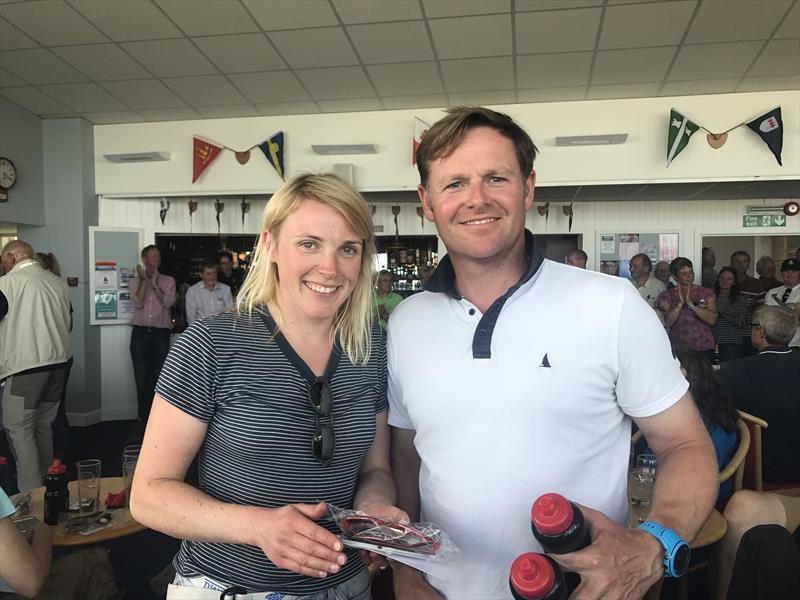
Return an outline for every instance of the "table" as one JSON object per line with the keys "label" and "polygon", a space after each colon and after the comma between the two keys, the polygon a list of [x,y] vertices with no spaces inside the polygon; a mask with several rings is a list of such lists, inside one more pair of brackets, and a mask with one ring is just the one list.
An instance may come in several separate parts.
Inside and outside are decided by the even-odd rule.
{"label": "table", "polygon": [[[78,533],[67,533],[61,523],[53,534],[53,546],[75,546],[93,544],[107,541],[140,532],[147,529],[133,518],[127,508],[109,509],[112,516],[112,526],[89,535],[82,535]],[[108,492],[118,492],[124,489],[124,482],[122,477],[102,477],[100,487],[100,499],[103,506]],[[45,487],[40,487],[31,491],[31,499],[29,515],[34,516],[43,522],[44,498]],[[72,480],[69,484],[70,499],[73,501],[78,498],[77,482]],[[79,513],[70,513],[70,516],[77,516]],[[12,501],[17,497],[13,496]]]}

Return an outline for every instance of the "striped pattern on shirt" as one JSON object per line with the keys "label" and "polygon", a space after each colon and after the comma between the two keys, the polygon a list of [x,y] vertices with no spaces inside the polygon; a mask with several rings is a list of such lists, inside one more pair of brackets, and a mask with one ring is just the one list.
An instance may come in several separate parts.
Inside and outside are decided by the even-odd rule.
{"label": "striped pattern on shirt", "polygon": [[[279,332],[273,337],[276,325],[266,312],[253,313],[253,317],[227,312],[198,321],[182,334],[166,360],[155,392],[189,415],[209,424],[199,455],[199,489],[222,502],[276,508],[292,503],[328,502],[351,509],[360,465],[375,436],[375,414],[387,410],[385,341],[379,327],[373,328],[371,359],[364,365],[352,365],[336,344],[325,374],[331,385],[336,448],[333,462],[325,468],[312,456],[311,440],[315,430],[314,414],[308,399],[309,385],[316,377]],[[333,587],[353,576],[364,568],[355,551],[347,549],[348,561],[340,572],[321,579],[310,578],[276,567],[257,546],[184,541],[175,560],[176,571],[185,577],[204,576],[254,591],[277,591],[294,594],[308,594]],[[338,533],[333,521],[321,521],[322,526]]]}
{"label": "striped pattern on shirt", "polygon": [[712,327],[712,331],[714,338],[716,344],[731,344],[742,345],[744,336],[750,337],[750,315],[748,311],[748,299],[740,294],[735,303],[731,303],[729,296],[721,294],[717,296],[717,307],[723,311],[733,323],[730,322],[720,315]]}

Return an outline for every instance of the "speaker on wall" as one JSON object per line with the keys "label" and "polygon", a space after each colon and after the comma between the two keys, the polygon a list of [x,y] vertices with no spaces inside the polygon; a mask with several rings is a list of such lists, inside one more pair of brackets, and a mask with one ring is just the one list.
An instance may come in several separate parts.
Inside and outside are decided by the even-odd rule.
{"label": "speaker on wall", "polygon": [[350,163],[337,163],[332,166],[332,172],[348,183],[353,186],[355,185],[354,176],[355,168],[354,164]]}

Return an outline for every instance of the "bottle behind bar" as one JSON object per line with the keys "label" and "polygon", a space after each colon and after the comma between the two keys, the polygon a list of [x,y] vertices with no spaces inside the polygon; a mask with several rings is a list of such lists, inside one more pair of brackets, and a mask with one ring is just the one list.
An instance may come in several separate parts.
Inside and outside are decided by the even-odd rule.
{"label": "bottle behind bar", "polygon": [[60,513],[67,512],[69,504],[69,500],[68,479],[65,467],[59,459],[55,459],[53,463],[48,469],[45,479],[46,490],[44,496],[44,520],[47,525],[58,525],[58,521]]}
{"label": "bottle behind bar", "polygon": [[719,367],[721,364],[721,360],[720,356],[719,345],[715,345],[714,350],[714,352],[712,360],[712,367]]}
{"label": "bottle behind bar", "polygon": [[567,600],[570,593],[567,588],[561,569],[557,563],[543,554],[528,552],[517,557],[512,564],[509,579],[510,589],[515,600]]}

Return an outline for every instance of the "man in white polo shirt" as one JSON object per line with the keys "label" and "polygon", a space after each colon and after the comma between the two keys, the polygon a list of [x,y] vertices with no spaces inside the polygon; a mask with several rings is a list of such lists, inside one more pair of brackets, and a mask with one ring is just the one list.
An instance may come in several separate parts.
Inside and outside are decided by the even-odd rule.
{"label": "man in white polo shirt", "polygon": [[[781,272],[784,284],[768,291],[765,298],[765,304],[769,306],[787,305],[794,312],[800,320],[800,260],[790,258],[783,261],[781,268]],[[800,347],[800,327],[788,345],[796,348]]]}
{"label": "man in white polo shirt", "polygon": [[202,264],[200,274],[201,280],[189,288],[186,293],[186,309],[187,321],[189,325],[196,321],[232,305],[233,301],[230,286],[218,282],[217,264],[209,261]]}
{"label": "man in white polo shirt", "polygon": [[[507,116],[484,108],[460,107],[432,126],[424,136],[416,157],[421,179],[419,194],[425,216],[435,223],[448,251],[424,291],[403,302],[393,314],[388,331],[390,423],[392,427],[393,463],[400,504],[411,517],[438,523],[461,549],[462,562],[457,576],[439,580],[400,565],[395,568],[395,591],[398,599],[508,599],[508,569],[518,553],[541,550],[530,532],[530,505],[539,494],[556,491],[589,508],[584,510],[593,530],[592,545],[579,552],[557,557],[561,564],[581,575],[580,598],[639,598],[667,570],[675,575],[682,571],[673,548],[696,534],[710,512],[717,492],[717,468],[713,448],[671,353],[667,336],[650,308],[627,281],[545,260],[535,239],[525,228],[525,215],[533,204],[535,147],[529,136]],[[658,485],[652,503],[650,530],[624,528],[627,512],[626,480],[632,417],[658,456]]]}

